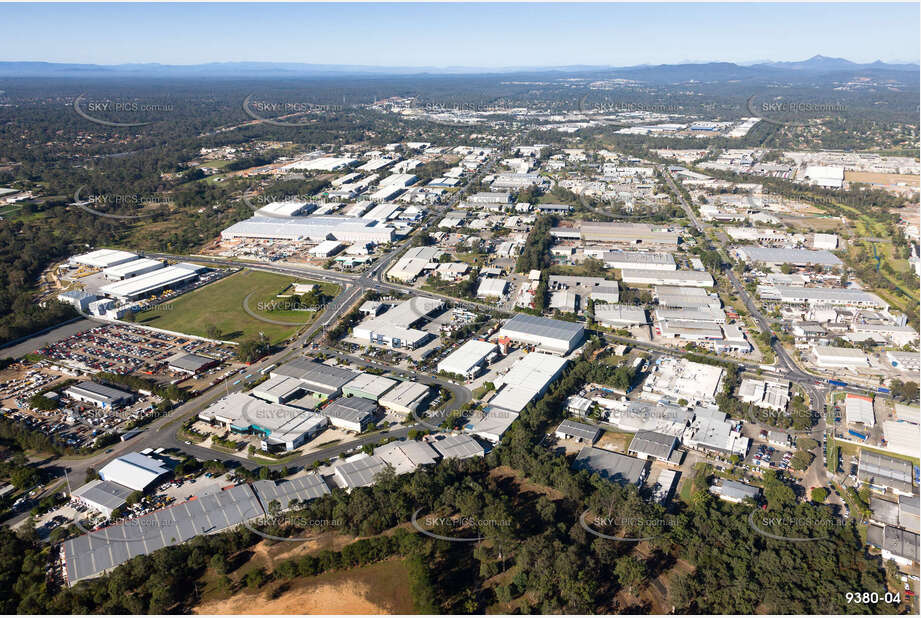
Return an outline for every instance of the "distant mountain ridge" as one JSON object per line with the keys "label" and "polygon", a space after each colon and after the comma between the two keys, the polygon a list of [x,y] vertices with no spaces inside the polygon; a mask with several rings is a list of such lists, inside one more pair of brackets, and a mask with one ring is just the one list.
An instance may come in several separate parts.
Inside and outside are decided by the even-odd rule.
{"label": "distant mountain ridge", "polygon": [[532,66],[512,66],[496,68],[453,66],[444,67],[426,66],[416,67],[260,62],[207,63],[192,65],[168,65],[157,63],[134,63],[111,65],[76,63],[57,63],[38,61],[0,61],[0,77],[174,77],[302,77],[343,76],[432,75],[576,73],[598,74],[607,73],[644,75],[651,79],[743,79],[766,74],[822,74],[846,72],[914,72],[916,77],[921,68],[918,64],[892,64],[879,61],[867,64],[855,63],[845,59],[817,55],[804,61],[790,62],[765,61],[755,64],[739,64],[727,62],[662,64],[656,65],[646,64],[620,67],[600,65]]}

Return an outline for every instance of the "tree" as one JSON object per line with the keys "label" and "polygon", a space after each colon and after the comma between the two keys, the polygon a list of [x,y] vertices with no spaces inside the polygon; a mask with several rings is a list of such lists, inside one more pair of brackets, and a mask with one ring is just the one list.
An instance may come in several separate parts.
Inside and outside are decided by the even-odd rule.
{"label": "tree", "polygon": [[263,568],[256,568],[249,571],[245,577],[246,585],[251,589],[257,589],[262,587],[267,582],[268,578]]}
{"label": "tree", "polygon": [[625,556],[617,560],[614,572],[617,577],[620,584],[632,591],[637,584],[645,578],[646,574],[646,567],[645,563],[632,556]]}
{"label": "tree", "polygon": [[205,328],[205,333],[207,338],[212,339],[219,340],[222,335],[221,329],[212,323],[208,323]]}
{"label": "tree", "polygon": [[827,498],[829,493],[827,489],[823,487],[817,487],[812,489],[811,494],[811,501],[818,503],[823,503]]}

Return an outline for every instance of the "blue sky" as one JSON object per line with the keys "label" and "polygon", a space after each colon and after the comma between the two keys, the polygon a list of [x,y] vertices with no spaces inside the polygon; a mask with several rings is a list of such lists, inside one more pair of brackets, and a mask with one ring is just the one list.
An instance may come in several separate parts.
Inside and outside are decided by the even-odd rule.
{"label": "blue sky", "polygon": [[621,65],[714,61],[801,60],[817,54],[861,61],[919,61],[919,3],[877,4],[416,4],[0,4],[0,61],[28,60],[106,64],[157,62],[165,64],[195,64],[207,62],[268,61],[389,66],[462,66],[485,67],[568,65],[572,64]]}

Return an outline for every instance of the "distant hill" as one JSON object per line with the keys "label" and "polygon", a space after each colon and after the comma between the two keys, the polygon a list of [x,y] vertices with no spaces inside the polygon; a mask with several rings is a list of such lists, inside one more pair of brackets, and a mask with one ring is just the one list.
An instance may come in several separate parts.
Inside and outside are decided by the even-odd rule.
{"label": "distant hill", "polygon": [[796,62],[763,62],[751,65],[742,65],[728,62],[643,65],[624,67],[580,65],[534,67],[516,66],[497,68],[469,67],[396,67],[361,65],[335,65],[296,63],[246,62],[211,63],[192,65],[167,65],[155,63],[107,65],[39,62],[0,62],[0,77],[120,78],[129,77],[170,78],[311,77],[334,76],[531,74],[553,73],[582,74],[589,76],[617,75],[644,81],[663,82],[744,80],[775,77],[832,74],[901,74],[902,79],[913,73],[916,81],[921,67],[917,64],[889,64],[879,61],[868,64],[859,64],[840,58],[830,58],[817,55],[807,60]]}

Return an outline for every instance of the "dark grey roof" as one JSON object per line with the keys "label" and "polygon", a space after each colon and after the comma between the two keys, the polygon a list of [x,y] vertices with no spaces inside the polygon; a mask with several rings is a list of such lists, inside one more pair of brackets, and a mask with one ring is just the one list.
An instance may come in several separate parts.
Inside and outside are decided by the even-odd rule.
{"label": "dark grey roof", "polygon": [[880,527],[871,525],[868,529],[867,543],[888,551],[896,556],[918,562],[919,558],[919,534],[891,526]]}
{"label": "dark grey roof", "polygon": [[676,437],[671,435],[653,431],[638,431],[629,445],[628,452],[632,452],[649,454],[662,459],[668,459],[674,449],[676,442]]}
{"label": "dark grey roof", "polygon": [[131,393],[90,381],[86,381],[72,386],[65,390],[65,394],[73,393],[82,396],[90,396],[111,401],[117,401],[126,398],[132,397]]}
{"label": "dark grey roof", "polygon": [[564,340],[568,341],[582,333],[584,328],[581,324],[526,314],[519,313],[507,321],[503,328],[527,333],[531,335]]}
{"label": "dark grey roof", "polygon": [[332,418],[341,419],[350,422],[365,422],[373,417],[378,407],[374,401],[360,397],[345,397],[337,400],[320,411],[323,415]]}
{"label": "dark grey roof", "polygon": [[597,473],[604,479],[624,485],[628,484],[639,485],[647,468],[647,461],[602,449],[587,446],[583,448],[577,456],[572,467],[577,470],[586,470],[592,473]]}
{"label": "dark grey roof", "polygon": [[582,439],[588,440],[593,443],[597,440],[601,432],[600,429],[591,425],[576,422],[566,419],[557,427],[556,432],[559,432]]}
{"label": "dark grey roof", "polygon": [[899,521],[899,504],[885,500],[871,494],[870,503],[870,507],[872,514],[872,520],[882,523],[893,525],[898,525]]}

